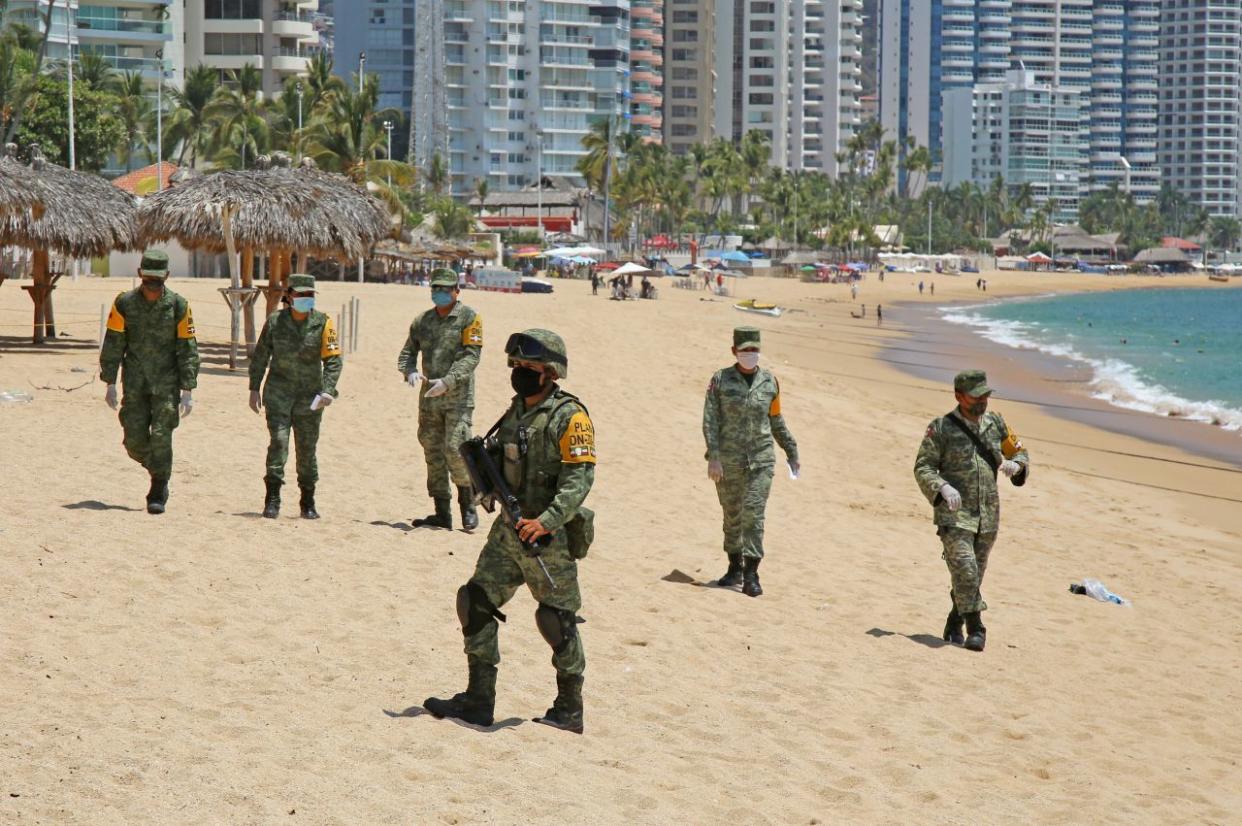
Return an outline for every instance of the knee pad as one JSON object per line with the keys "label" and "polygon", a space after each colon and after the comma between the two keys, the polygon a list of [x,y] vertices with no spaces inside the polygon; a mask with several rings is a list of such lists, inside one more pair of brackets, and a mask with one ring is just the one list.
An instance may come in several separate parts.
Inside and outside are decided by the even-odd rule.
{"label": "knee pad", "polygon": [[489,599],[483,588],[471,580],[460,588],[456,597],[456,610],[465,636],[472,636],[485,628],[494,618],[503,622],[506,618]]}
{"label": "knee pad", "polygon": [[555,653],[559,654],[564,651],[577,634],[577,625],[579,620],[573,611],[554,608],[541,603],[535,613],[536,624],[545,641],[550,645]]}

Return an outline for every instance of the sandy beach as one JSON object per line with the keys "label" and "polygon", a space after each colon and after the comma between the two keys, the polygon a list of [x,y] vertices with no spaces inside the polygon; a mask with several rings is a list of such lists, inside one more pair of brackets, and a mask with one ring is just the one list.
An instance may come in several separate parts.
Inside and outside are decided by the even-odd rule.
{"label": "sandy beach", "polygon": [[[428,511],[414,395],[394,368],[410,320],[430,304],[425,288],[322,283],[321,307],[333,313],[351,296],[362,300],[359,351],[347,357],[339,401],[326,413],[320,445],[320,522],[260,519],[266,427],[246,406],[246,373],[227,371],[228,314],[215,281],[174,278],[169,284],[192,301],[204,358],[195,411],[177,431],[169,513],[155,518],[142,511],[146,474],[125,456],[115,416],[95,376],[99,312],[129,280],[84,278],[55,292],[62,339],[38,349],[29,345],[30,301],[15,282],[0,286],[0,389],[31,392],[31,404],[0,405],[5,490],[0,512],[0,720],[0,822],[23,824],[479,823],[770,824],[853,823],[1232,823],[1242,807],[1242,519],[1240,466],[1145,430],[1127,433],[1059,415],[1054,390],[976,337],[913,323],[917,303],[979,300],[973,276],[870,275],[860,291],[869,318],[852,320],[849,287],[751,278],[737,291],[796,309],[779,319],[739,313],[728,300],[661,284],[660,300],[622,303],[592,296],[586,282],[557,282],[554,295],[465,294],[486,326],[474,426],[485,430],[511,395],[501,346],[508,333],[538,325],[564,334],[573,371],[565,385],[591,408],[600,462],[589,504],[597,513],[597,541],[580,567],[586,653],[586,735],[578,737],[530,723],[556,694],[548,649],[533,624],[534,601],[523,591],[506,607],[495,729],[483,731],[420,714],[424,697],[460,690],[466,677],[453,596],[472,571],[484,534],[412,531],[409,520]],[[940,643],[949,582],[927,504],[912,480],[913,457],[928,421],[952,408],[951,373],[986,364],[999,409],[1031,450],[1034,471],[1026,488],[1004,487],[1002,528],[985,583],[989,647],[980,655]],[[702,586],[724,572],[719,505],[706,473],[699,417],[711,371],[731,363],[729,330],[744,322],[763,328],[764,362],[781,380],[784,412],[802,452],[802,478],[778,474],[769,506],[762,598]],[[988,297],[1060,291],[1210,284],[1204,279],[988,273]],[[1092,575],[1135,602],[1131,609],[1098,603],[1066,589]],[[1144,428],[1207,426],[1149,418]],[[919,279],[937,282],[934,298],[912,289]],[[875,325],[873,303],[885,305],[885,326]]]}

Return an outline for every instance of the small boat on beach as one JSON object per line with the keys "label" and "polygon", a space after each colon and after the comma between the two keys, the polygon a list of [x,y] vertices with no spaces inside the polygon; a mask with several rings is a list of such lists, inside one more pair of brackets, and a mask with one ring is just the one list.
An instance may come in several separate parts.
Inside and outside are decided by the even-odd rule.
{"label": "small boat on beach", "polygon": [[735,309],[742,311],[762,314],[774,317],[780,317],[784,309],[774,304],[762,302],[755,299],[748,299],[734,304]]}
{"label": "small boat on beach", "polygon": [[1225,282],[1227,283],[1230,279],[1230,276],[1222,273],[1212,273],[1207,276],[1210,281]]}

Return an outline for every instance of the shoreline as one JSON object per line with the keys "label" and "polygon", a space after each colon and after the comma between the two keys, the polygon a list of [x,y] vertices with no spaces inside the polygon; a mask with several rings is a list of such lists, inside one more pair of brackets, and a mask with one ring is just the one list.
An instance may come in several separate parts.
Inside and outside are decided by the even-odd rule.
{"label": "shoreline", "polygon": [[[948,321],[943,316],[945,308],[973,306],[984,303],[1079,294],[1071,289],[1012,295],[974,302],[961,300],[940,302],[933,306],[921,303],[903,302],[895,306],[911,341],[934,342],[966,351],[985,369],[997,390],[996,400],[1039,407],[1052,416],[1184,451],[1203,458],[1242,468],[1242,435],[1211,423],[1127,408],[1093,396],[1090,386],[1095,378],[1092,366],[1067,356],[1057,356],[1037,350],[992,342],[973,327]],[[942,365],[924,365],[891,358],[890,347],[884,347],[884,357],[909,375],[943,382],[949,367]]]}

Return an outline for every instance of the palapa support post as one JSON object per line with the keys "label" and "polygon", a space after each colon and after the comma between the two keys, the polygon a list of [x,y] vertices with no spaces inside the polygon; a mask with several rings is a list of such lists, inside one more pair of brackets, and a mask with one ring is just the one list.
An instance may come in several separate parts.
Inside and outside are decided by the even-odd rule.
{"label": "palapa support post", "polygon": [[222,291],[231,311],[231,325],[229,366],[231,371],[237,368],[237,355],[240,333],[240,301],[232,298],[231,293],[241,289],[238,271],[237,252],[232,229],[232,219],[238,207],[232,203],[223,207],[221,217],[223,234],[226,248],[230,285],[229,292]]}
{"label": "palapa support post", "polygon": [[229,370],[237,369],[239,321],[243,310],[251,310],[260,292],[259,288],[249,287],[238,287],[234,288],[219,288],[219,291],[231,310],[232,326],[232,338],[230,351]]}
{"label": "palapa support post", "polygon": [[[243,324],[247,358],[253,355],[256,342],[256,336],[254,310],[254,301],[243,302]],[[253,288],[254,282],[253,278],[255,261],[254,249],[248,245],[242,250],[241,269],[241,285],[243,289]]]}
{"label": "palapa support post", "polygon": [[289,271],[288,263],[290,259],[286,250],[282,249],[272,249],[266,291],[266,313],[268,317],[279,309],[280,300],[286,291]]}
{"label": "palapa support post", "polygon": [[30,295],[34,306],[33,329],[32,341],[35,345],[44,343],[48,336],[55,340],[56,333],[52,306],[51,295],[60,276],[49,274],[49,255],[45,249],[35,249],[32,256],[32,284],[21,287]]}

